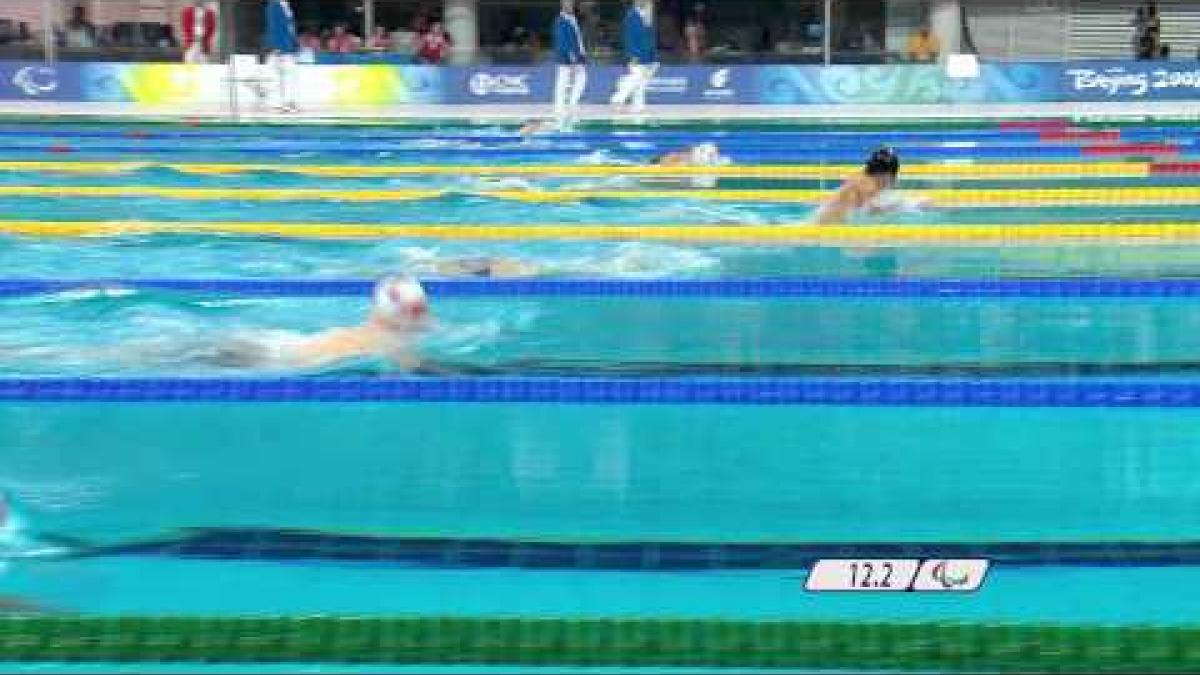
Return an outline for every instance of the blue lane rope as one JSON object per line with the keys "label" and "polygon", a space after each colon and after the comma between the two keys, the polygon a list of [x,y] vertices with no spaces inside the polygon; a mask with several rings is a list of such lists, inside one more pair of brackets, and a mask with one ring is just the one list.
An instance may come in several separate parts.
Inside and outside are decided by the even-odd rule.
{"label": "blue lane rope", "polygon": [[[32,144],[0,143],[0,153],[109,153],[119,155],[180,155],[193,154],[216,155],[278,156],[282,153],[303,152],[318,156],[368,157],[428,161],[431,149],[408,145],[371,143],[332,143],[224,144],[200,143],[189,145],[166,141],[157,143],[82,143],[74,145],[53,142]],[[973,145],[929,147],[900,147],[899,152],[909,160],[1080,160],[1083,156],[1083,147],[1064,145],[986,146]],[[811,144],[775,144],[751,147],[732,145],[722,147],[723,153],[737,163],[752,164],[759,160],[768,160],[772,163],[796,162],[815,162],[858,163],[879,144],[865,143],[854,146],[822,146]],[[453,156],[455,162],[502,157],[506,160],[558,160],[578,158],[581,154],[597,150],[597,146],[577,143],[577,147],[547,147],[519,145],[487,148],[457,147],[438,147],[435,152],[442,158]],[[658,155],[664,148],[625,148],[605,147],[617,159],[646,162]]]}
{"label": "blue lane rope", "polygon": [[[786,279],[632,280],[580,279],[570,280],[538,279],[431,279],[422,281],[430,295],[437,297],[504,297],[521,296],[554,297],[570,296],[750,298],[823,297],[970,298],[1200,298],[1200,278],[1152,279],[1114,278],[912,279],[868,279],[815,277]],[[57,280],[25,279],[0,279],[0,297],[14,297],[75,291],[114,289],[280,297],[365,297],[373,290],[373,280],[135,279]]]}
{"label": "blue lane rope", "polygon": [[1200,381],[1143,379],[1084,381],[1061,379],[1007,379],[977,380],[958,378],[639,378],[635,379],[526,377],[442,378],[388,378],[373,379],[351,378],[308,379],[92,378],[0,378],[0,401],[28,403],[39,402],[205,403],[336,402],[503,403],[598,404],[899,406],[1200,408]]}
{"label": "blue lane rope", "polygon": [[[684,132],[664,130],[638,131],[581,131],[565,135],[552,133],[535,136],[539,140],[635,142],[649,140],[680,143],[712,141],[804,142],[830,140],[850,140],[894,143],[898,140],[914,141],[985,142],[1010,141],[1040,142],[1043,138],[1038,130],[951,130],[843,131],[756,131],[737,130]],[[98,139],[125,139],[131,142],[168,139],[237,140],[295,139],[295,130],[258,127],[250,129],[80,129],[45,126],[33,129],[0,128],[0,137],[51,139],[77,138]],[[328,131],[305,129],[302,134],[309,140],[353,140],[357,138],[408,140],[436,140],[471,142],[510,142],[523,140],[514,129],[510,131],[487,130],[474,133],[455,131],[399,131],[382,129],[356,133],[352,130]],[[1178,129],[1138,129],[1136,139],[1144,141],[1186,139],[1192,137]],[[1122,138],[1134,130],[1122,130]]]}
{"label": "blue lane rope", "polygon": [[[537,140],[562,140],[596,142],[633,142],[651,140],[662,142],[692,143],[699,142],[779,142],[868,141],[877,143],[918,142],[1035,142],[1051,144],[1091,142],[1086,138],[1045,139],[1041,131],[1025,129],[976,129],[861,131],[714,130],[710,131],[673,131],[668,129],[640,130],[580,131],[564,135],[552,133],[536,135]],[[170,129],[152,128],[99,129],[87,128],[63,128],[59,124],[39,127],[0,128],[0,138],[105,139],[125,139],[132,142],[168,139],[239,140],[293,139],[295,130],[269,127],[256,127],[248,129],[213,128]],[[364,138],[379,140],[437,140],[471,142],[510,142],[523,140],[513,126],[509,132],[497,128],[468,132],[453,130],[422,131],[382,129],[325,131],[317,128],[304,130],[304,138],[311,140],[342,140]],[[1181,128],[1140,127],[1119,129],[1119,142],[1196,142],[1195,131]]]}
{"label": "blue lane rope", "polygon": [[988,558],[992,564],[1008,567],[1054,566],[1135,567],[1194,566],[1200,563],[1200,541],[1143,542],[1127,540],[1104,541],[944,542],[868,542],[756,543],[648,541],[586,542],[469,538],[404,537],[348,534],[310,530],[254,528],[194,528],[156,538],[64,550],[64,557],[151,556],[202,559],[272,561],[335,561],[340,563],[397,564],[441,568],[505,568],[687,571],[717,569],[770,570],[807,569],[823,558]]}

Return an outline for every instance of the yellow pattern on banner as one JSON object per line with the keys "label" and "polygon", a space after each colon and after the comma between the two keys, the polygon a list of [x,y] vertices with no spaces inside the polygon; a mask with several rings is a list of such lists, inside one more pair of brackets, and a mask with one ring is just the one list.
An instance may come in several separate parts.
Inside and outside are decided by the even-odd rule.
{"label": "yellow pattern on banner", "polygon": [[[352,178],[438,175],[539,176],[562,177],[636,176],[678,177],[693,176],[709,176],[745,178],[837,179],[861,170],[859,165],[774,165],[694,167],[588,165],[298,165],[276,164],[226,164],[64,161],[0,161],[1,171],[32,171],[89,174],[125,173],[149,168],[162,168],[195,175],[230,175],[252,172],[276,172],[315,176]],[[1056,177],[1109,177],[1142,178],[1150,176],[1150,164],[1143,162],[1083,163],[935,164],[906,165],[903,176],[926,178],[991,179],[1036,179]]]}
{"label": "yellow pattern on banner", "polygon": [[[448,190],[426,189],[353,190],[331,189],[194,188],[129,186],[0,186],[0,196],[110,197],[151,197],[180,200],[289,201],[333,200],[347,202],[385,202],[433,199],[455,193]],[[906,193],[946,206],[1016,206],[1138,204],[1200,204],[1200,187],[1143,187],[1139,188],[1074,188],[915,190]],[[634,200],[641,199],[692,199],[716,201],[792,203],[814,203],[829,195],[830,191],[813,189],[745,190],[487,190],[468,193],[477,196],[534,203],[566,202],[590,199]]]}
{"label": "yellow pattern on banner", "polygon": [[639,226],[601,225],[496,226],[492,225],[391,225],[318,223],[162,222],[46,222],[0,221],[0,233],[26,236],[69,237],[164,233],[199,233],[223,235],[249,235],[303,238],[357,239],[412,238],[472,240],[659,240],[755,244],[772,243],[795,245],[899,245],[918,244],[947,246],[987,244],[1102,243],[1125,242],[1135,243],[1200,242],[1200,223],[1079,223],[999,225],[907,225],[827,226],[799,225],[754,226],[650,225]]}

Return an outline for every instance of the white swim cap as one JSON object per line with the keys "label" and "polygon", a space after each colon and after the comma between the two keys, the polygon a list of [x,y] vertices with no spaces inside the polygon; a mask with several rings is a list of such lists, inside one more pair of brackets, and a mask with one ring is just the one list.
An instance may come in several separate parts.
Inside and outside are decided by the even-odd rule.
{"label": "white swim cap", "polygon": [[422,318],[428,313],[428,298],[421,284],[414,279],[401,277],[387,277],[377,284],[374,295],[374,311],[390,319],[414,320]]}
{"label": "white swim cap", "polygon": [[696,145],[692,150],[692,156],[694,163],[703,166],[714,166],[720,163],[721,159],[720,151],[717,145],[710,142]]}

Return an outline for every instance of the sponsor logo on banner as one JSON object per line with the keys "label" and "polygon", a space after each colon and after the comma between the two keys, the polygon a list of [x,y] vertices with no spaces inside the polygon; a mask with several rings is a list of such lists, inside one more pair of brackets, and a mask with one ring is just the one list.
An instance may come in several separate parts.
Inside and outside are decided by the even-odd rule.
{"label": "sponsor logo on banner", "polygon": [[1114,67],[1101,70],[1086,68],[1069,68],[1066,73],[1071,82],[1072,89],[1076,92],[1083,92],[1091,90],[1098,90],[1107,96],[1113,97],[1122,95],[1143,96],[1149,91],[1150,85],[1149,72],[1128,72],[1124,67]]}
{"label": "sponsor logo on banner", "polygon": [[17,70],[12,79],[12,84],[26,95],[30,97],[40,97],[57,91],[59,87],[57,72],[54,68],[45,66],[26,66]]}
{"label": "sponsor logo on banner", "polygon": [[496,96],[529,96],[532,92],[530,84],[530,73],[512,74],[477,72],[469,78],[468,87],[472,94],[479,97]]}
{"label": "sponsor logo on banner", "polygon": [[1071,94],[1091,97],[1095,96],[1117,99],[1168,99],[1191,98],[1200,96],[1200,69],[1173,68],[1165,67],[1147,68],[1136,66],[1123,66],[1116,65],[1107,67],[1069,67],[1064,72],[1066,80],[1065,86]]}
{"label": "sponsor logo on banner", "polygon": [[687,93],[689,86],[689,79],[685,76],[664,76],[662,77],[654,77],[647,86],[647,92],[653,94],[669,94],[682,96]]}
{"label": "sponsor logo on banner", "polygon": [[703,97],[707,100],[716,100],[729,99],[736,96],[736,92],[731,86],[731,72],[729,68],[720,68],[712,73],[708,82],[708,86],[703,93]]}

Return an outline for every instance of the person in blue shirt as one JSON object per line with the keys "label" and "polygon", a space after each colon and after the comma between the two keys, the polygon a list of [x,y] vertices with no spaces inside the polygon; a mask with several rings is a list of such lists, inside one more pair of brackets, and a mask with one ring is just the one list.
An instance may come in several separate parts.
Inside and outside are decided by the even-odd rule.
{"label": "person in blue shirt", "polygon": [[621,79],[611,99],[611,103],[619,108],[633,101],[630,108],[631,112],[642,112],[646,104],[646,91],[659,67],[657,51],[656,36],[653,20],[654,12],[652,0],[634,0],[625,17],[623,24],[623,38],[624,48],[628,62],[628,74]]}
{"label": "person in blue shirt", "polygon": [[267,64],[276,68],[278,75],[280,104],[277,108],[283,112],[297,112],[294,82],[294,72],[300,47],[296,27],[295,15],[288,0],[269,0],[266,6],[266,30],[264,41],[267,52]]}
{"label": "person in blue shirt", "polygon": [[586,53],[582,31],[574,12],[574,0],[562,0],[561,11],[556,18],[553,26],[554,52],[557,68],[554,97],[554,115],[560,131],[570,130],[577,115],[577,109],[586,87],[587,78],[586,65]]}

